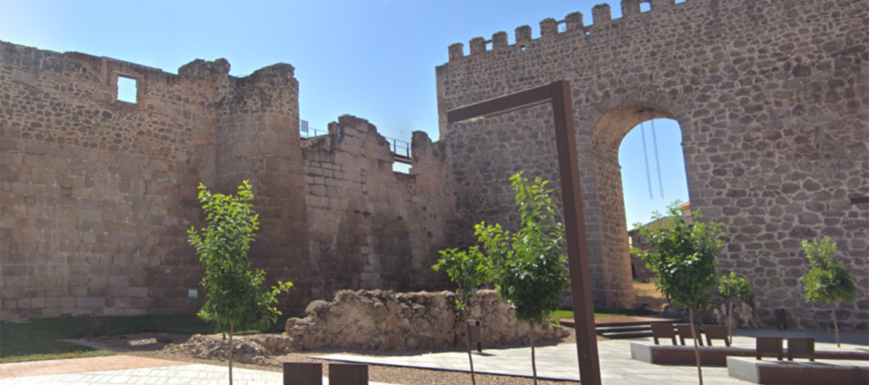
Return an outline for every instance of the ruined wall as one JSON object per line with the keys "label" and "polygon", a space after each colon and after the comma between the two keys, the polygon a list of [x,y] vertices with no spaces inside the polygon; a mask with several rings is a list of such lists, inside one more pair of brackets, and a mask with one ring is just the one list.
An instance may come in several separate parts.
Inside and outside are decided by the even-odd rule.
{"label": "ruined wall", "polygon": [[[302,150],[299,136],[298,83],[289,64],[275,64],[240,78],[229,76],[229,63],[222,59],[211,62],[196,60],[180,68],[177,75],[123,61],[74,53],[56,53],[0,42],[0,318],[76,315],[127,315],[163,313],[192,313],[202,305],[201,267],[185,233],[192,226],[203,227],[197,187],[201,182],[214,191],[233,194],[244,179],[251,182],[261,226],[250,253],[253,267],[266,269],[269,281],[288,280],[295,284],[290,294],[280,296],[279,308],[300,314],[311,300],[325,298],[339,288],[442,289],[444,281],[430,270],[443,239],[442,225],[425,210],[440,216],[443,198],[435,186],[443,186],[442,156],[428,138],[420,135],[413,145],[422,155],[411,176],[392,173],[392,157],[383,138],[362,119],[341,118],[348,135],[336,136],[333,147]],[[117,101],[117,76],[137,79],[137,103]],[[190,289],[199,290],[199,298],[187,298]]]}
{"label": "ruined wall", "polygon": [[437,251],[443,244],[442,237],[436,240],[433,231],[438,232],[444,227],[436,225],[436,217],[445,210],[441,202],[442,190],[425,190],[425,186],[444,180],[437,173],[421,171],[438,155],[423,151],[432,144],[424,134],[414,136],[414,165],[411,176],[393,172],[393,155],[385,138],[377,133],[375,126],[365,120],[346,115],[329,125],[329,135],[308,139],[303,152],[306,173],[307,215],[309,230],[309,252],[324,282],[322,298],[331,298],[337,291],[347,289],[382,289],[402,291],[417,287],[432,288],[443,282],[430,271],[436,261]]}
{"label": "ruined wall", "polygon": [[464,55],[462,43],[449,46],[450,61],[436,69],[441,136],[446,142],[451,185],[456,195],[456,230],[461,237],[473,222],[505,219],[512,203],[507,178],[516,169],[549,179],[559,189],[549,106],[539,106],[492,118],[452,125],[446,123],[446,110],[561,80],[571,82],[595,301],[605,305],[631,306],[633,295],[628,289],[630,268],[617,150],[626,132],[644,120],[669,117],[680,122],[691,204],[708,219],[725,223],[729,244],[720,259],[722,271],[735,271],[750,278],[758,295],[761,316],[770,320],[773,308],[785,308],[796,327],[827,327],[830,311],[823,305],[805,303],[797,280],[808,267],[798,241],[828,235],[838,242],[844,262],[857,280],[861,300],[838,311],[846,328],[869,329],[869,206],[850,204],[849,197],[869,195],[869,28],[869,4],[860,0],[795,1],[775,0],[690,0],[676,5],[673,0],[653,0],[651,12],[641,13],[639,0],[626,0],[621,3],[623,18],[613,20],[608,4],[594,7],[592,25],[585,25],[582,14],[572,13],[562,21],[547,19],[540,23],[541,38],[532,39],[530,26],[516,28],[516,44],[508,44],[506,32],[494,33],[491,44],[481,37],[470,40],[470,56]]}

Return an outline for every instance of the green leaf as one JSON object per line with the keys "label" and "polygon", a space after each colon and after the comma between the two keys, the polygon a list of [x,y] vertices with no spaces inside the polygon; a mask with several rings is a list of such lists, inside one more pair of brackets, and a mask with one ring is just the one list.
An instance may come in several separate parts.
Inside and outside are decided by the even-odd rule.
{"label": "green leaf", "polygon": [[653,221],[657,226],[649,227],[638,225],[640,235],[649,241],[651,247],[647,250],[632,249],[651,270],[656,273],[655,284],[675,306],[700,312],[712,305],[713,295],[712,291],[718,283],[717,266],[717,255],[723,247],[721,223],[702,223],[699,211],[693,213],[693,224],[688,224],[684,215],[676,208],[681,202],[675,202],[670,205],[666,216],[656,212],[653,217]]}
{"label": "green leaf", "polygon": [[804,295],[809,302],[820,302],[830,304],[835,304],[839,302],[852,303],[857,299],[857,293],[856,286],[849,272],[836,257],[838,252],[836,243],[829,237],[825,237],[821,240],[803,241],[802,246],[811,267],[800,280],[804,287]]}
{"label": "green leaf", "polygon": [[189,241],[194,247],[206,271],[201,283],[206,293],[206,301],[199,313],[200,317],[215,324],[218,330],[228,331],[230,324],[236,330],[262,329],[275,322],[280,312],[270,304],[277,302],[276,296],[290,289],[293,283],[281,282],[269,289],[261,288],[266,276],[262,270],[251,271],[247,253],[258,229],[258,217],[252,207],[253,195],[251,186],[244,180],[236,197],[210,193],[203,184],[199,185],[199,199],[206,216],[207,226],[199,231],[194,228],[188,230]]}

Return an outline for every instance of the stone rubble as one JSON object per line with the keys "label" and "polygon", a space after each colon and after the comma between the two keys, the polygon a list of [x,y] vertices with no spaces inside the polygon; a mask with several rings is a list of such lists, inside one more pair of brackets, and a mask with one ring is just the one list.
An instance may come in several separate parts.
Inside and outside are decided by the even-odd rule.
{"label": "stone rubble", "polygon": [[[285,332],[291,338],[290,347],[302,350],[330,348],[364,349],[389,351],[394,350],[451,348],[464,345],[463,315],[455,309],[456,294],[449,292],[424,292],[398,293],[391,291],[345,291],[338,292],[332,302],[314,301],[306,308],[306,318],[287,320]],[[514,311],[491,290],[479,290],[468,303],[469,318],[482,321],[483,346],[493,346],[529,343],[530,329],[514,317]],[[569,335],[568,329],[556,325],[549,330],[537,328],[537,341],[560,339]]]}
{"label": "stone rubble", "polygon": [[[167,353],[185,355],[200,359],[212,359],[227,360],[228,340],[224,340],[220,334],[214,335],[194,335],[186,342],[182,344],[166,346],[165,350]],[[272,357],[272,352],[256,341],[250,338],[240,337],[233,337],[233,358],[236,362],[266,365],[278,363]]]}

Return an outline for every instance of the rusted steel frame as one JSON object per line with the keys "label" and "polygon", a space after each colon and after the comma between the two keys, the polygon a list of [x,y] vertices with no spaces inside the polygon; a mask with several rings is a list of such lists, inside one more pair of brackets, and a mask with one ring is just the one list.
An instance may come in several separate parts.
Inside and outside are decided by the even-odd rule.
{"label": "rusted steel frame", "polygon": [[598,349],[594,323],[594,317],[589,262],[579,174],[571,94],[568,81],[558,81],[547,85],[448,111],[447,122],[451,124],[480,117],[489,117],[545,103],[551,102],[553,109],[561,182],[567,247],[577,344],[580,378],[583,385],[600,385],[601,381]]}

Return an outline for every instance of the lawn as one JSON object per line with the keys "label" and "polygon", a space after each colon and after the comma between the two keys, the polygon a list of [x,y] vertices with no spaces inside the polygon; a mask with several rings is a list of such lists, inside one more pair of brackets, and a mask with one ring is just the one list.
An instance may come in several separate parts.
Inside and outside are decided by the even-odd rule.
{"label": "lawn", "polygon": [[[633,313],[627,310],[604,310],[600,311],[596,310],[594,314],[595,318],[606,318],[621,317],[633,315]],[[574,312],[571,310],[558,310],[551,313],[550,317],[558,319],[574,319]]]}
{"label": "lawn", "polygon": [[[79,345],[57,340],[82,338],[87,334],[88,319],[77,317],[38,319],[22,323],[0,322],[0,363],[98,356],[113,355],[111,351],[95,350]],[[194,315],[163,315],[159,316],[108,317],[109,334],[127,334],[155,332],[182,334],[208,334],[216,332],[214,327]],[[273,332],[283,327],[287,317],[279,317],[278,323],[267,332]],[[253,334],[261,331],[246,331],[238,334]]]}

